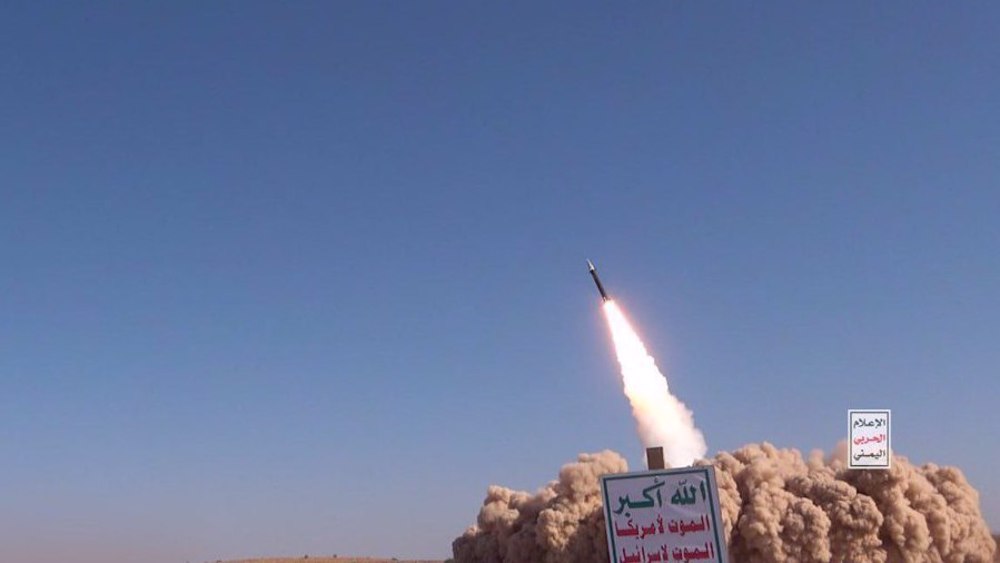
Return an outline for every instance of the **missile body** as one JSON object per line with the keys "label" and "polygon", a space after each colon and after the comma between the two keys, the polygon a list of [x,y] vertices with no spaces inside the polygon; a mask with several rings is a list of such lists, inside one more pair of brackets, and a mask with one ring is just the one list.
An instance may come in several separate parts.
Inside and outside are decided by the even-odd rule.
{"label": "missile body", "polygon": [[606,302],[610,299],[605,290],[600,280],[595,267],[592,262],[588,258],[587,262],[589,267],[589,271],[594,281],[601,296],[603,301]]}

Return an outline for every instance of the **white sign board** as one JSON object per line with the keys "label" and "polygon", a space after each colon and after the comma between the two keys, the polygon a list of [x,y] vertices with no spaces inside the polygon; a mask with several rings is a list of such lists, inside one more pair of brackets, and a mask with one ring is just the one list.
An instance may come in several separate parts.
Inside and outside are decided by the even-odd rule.
{"label": "white sign board", "polygon": [[601,477],[601,482],[610,558],[611,563],[629,563],[710,561],[720,563],[728,563],[725,545],[714,466],[692,467],[620,474],[609,474]]}
{"label": "white sign board", "polygon": [[890,441],[890,417],[891,411],[887,409],[851,409],[849,413],[849,436],[848,467],[852,469],[888,469],[890,465],[891,454]]}

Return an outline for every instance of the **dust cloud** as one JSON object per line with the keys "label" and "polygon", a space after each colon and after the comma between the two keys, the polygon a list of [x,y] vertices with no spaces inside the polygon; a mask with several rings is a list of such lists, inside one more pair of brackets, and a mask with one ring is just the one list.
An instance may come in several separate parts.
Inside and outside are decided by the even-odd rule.
{"label": "dust cloud", "polygon": [[[992,563],[996,545],[981,514],[978,495],[958,468],[911,464],[905,457],[894,456],[890,470],[847,470],[843,444],[827,457],[817,450],[805,458],[795,449],[780,449],[766,443],[749,445],[732,452],[723,452],[694,464],[716,467],[724,529],[732,563],[828,562],[859,563]],[[560,470],[558,478],[533,494],[491,485],[475,524],[452,543],[455,563],[607,563],[608,557],[599,483],[599,475],[628,471],[624,457],[608,450],[592,454],[583,454]]]}

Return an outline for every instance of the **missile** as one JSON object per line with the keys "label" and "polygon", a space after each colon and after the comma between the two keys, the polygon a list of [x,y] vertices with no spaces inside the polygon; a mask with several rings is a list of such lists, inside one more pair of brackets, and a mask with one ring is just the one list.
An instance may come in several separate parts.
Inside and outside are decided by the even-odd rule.
{"label": "missile", "polygon": [[595,267],[593,263],[588,259],[587,261],[590,273],[604,302],[610,301],[610,299],[605,290],[600,280]]}

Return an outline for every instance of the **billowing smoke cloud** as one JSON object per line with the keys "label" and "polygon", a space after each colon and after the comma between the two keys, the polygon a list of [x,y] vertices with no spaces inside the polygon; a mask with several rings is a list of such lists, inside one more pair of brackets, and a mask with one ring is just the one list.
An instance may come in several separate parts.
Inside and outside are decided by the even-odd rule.
{"label": "billowing smoke cloud", "polygon": [[705,455],[707,449],[702,433],[695,427],[692,412],[671,393],[666,379],[638,336],[614,301],[604,303],[604,309],[614,343],[617,358],[620,363],[625,393],[629,400],[637,423],[637,430],[644,447],[663,446],[666,462],[675,467],[686,466]]}
{"label": "billowing smoke cloud", "polygon": [[[716,466],[726,538],[733,563],[790,563],[825,562],[848,563],[991,563],[996,546],[980,513],[978,493],[968,484],[959,468],[932,465],[913,466],[904,457],[894,456],[890,470],[847,470],[843,448],[826,459],[817,451],[804,460],[797,450],[776,448],[764,442],[697,462]],[[626,461],[616,452],[606,451],[595,454],[581,454],[576,462],[563,466],[558,479],[534,494],[491,486],[475,525],[453,542],[455,563],[607,563],[608,558],[599,482],[600,474],[628,471]]]}

